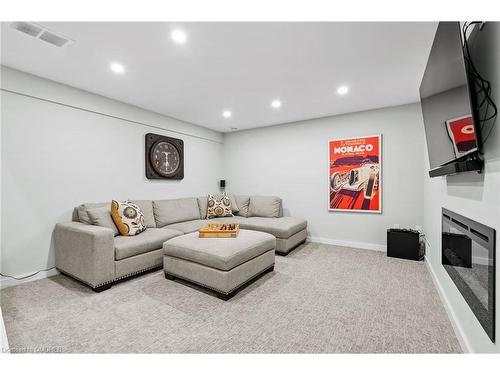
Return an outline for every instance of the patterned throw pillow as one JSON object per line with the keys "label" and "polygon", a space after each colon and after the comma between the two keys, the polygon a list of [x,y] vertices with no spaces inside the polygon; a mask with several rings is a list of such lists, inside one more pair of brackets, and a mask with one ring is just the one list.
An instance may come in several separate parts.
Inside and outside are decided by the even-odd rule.
{"label": "patterned throw pillow", "polygon": [[216,198],[210,194],[208,195],[207,210],[207,219],[219,217],[231,217],[233,216],[231,208],[231,202],[228,196],[224,193],[220,200]]}
{"label": "patterned throw pillow", "polygon": [[134,236],[146,230],[144,215],[140,209],[139,206],[129,201],[121,202],[113,200],[111,204],[111,215],[113,220],[121,235],[126,236]]}

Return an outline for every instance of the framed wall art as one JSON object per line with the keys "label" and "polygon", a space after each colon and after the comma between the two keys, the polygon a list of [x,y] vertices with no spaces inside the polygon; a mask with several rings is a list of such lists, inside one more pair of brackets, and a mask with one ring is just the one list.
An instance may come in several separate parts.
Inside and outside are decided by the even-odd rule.
{"label": "framed wall art", "polygon": [[375,213],[382,213],[382,134],[363,137],[329,140],[329,196],[328,211],[341,211]]}

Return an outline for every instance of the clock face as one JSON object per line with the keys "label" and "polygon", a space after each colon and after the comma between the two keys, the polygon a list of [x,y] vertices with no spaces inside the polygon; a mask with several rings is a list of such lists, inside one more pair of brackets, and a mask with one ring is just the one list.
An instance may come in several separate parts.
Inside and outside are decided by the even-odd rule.
{"label": "clock face", "polygon": [[153,168],[156,172],[162,176],[167,177],[172,175],[176,173],[181,163],[181,161],[178,149],[172,144],[168,142],[164,141],[160,141],[155,144],[151,149],[150,158],[151,164]]}

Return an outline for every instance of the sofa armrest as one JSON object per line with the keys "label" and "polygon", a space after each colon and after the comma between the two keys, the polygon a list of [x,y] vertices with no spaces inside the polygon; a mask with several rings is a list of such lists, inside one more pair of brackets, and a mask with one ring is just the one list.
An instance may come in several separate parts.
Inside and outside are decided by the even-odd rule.
{"label": "sofa armrest", "polygon": [[54,232],[54,242],[56,266],[59,270],[72,276],[95,288],[109,283],[115,279],[114,264],[115,255],[114,248],[114,234],[111,229],[77,222],[57,223]]}

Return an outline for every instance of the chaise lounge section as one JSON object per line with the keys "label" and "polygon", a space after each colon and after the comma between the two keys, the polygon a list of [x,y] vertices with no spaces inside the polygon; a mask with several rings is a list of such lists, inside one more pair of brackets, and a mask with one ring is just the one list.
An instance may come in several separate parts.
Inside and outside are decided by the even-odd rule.
{"label": "chaise lounge section", "polygon": [[147,230],[135,236],[119,236],[110,217],[110,203],[95,203],[83,204],[75,208],[72,222],[56,224],[54,235],[54,244],[57,270],[85,283],[98,292],[109,288],[116,282],[147,271],[160,268],[163,263],[163,244],[168,240],[198,231],[204,225],[211,222],[239,223],[241,229],[268,233],[276,238],[275,252],[284,256],[307,238],[307,222],[302,219],[282,216],[282,203],[279,197],[251,196],[236,195],[231,197],[234,217],[228,217],[207,219],[207,197],[160,200],[145,200],[135,201],[144,214]]}

